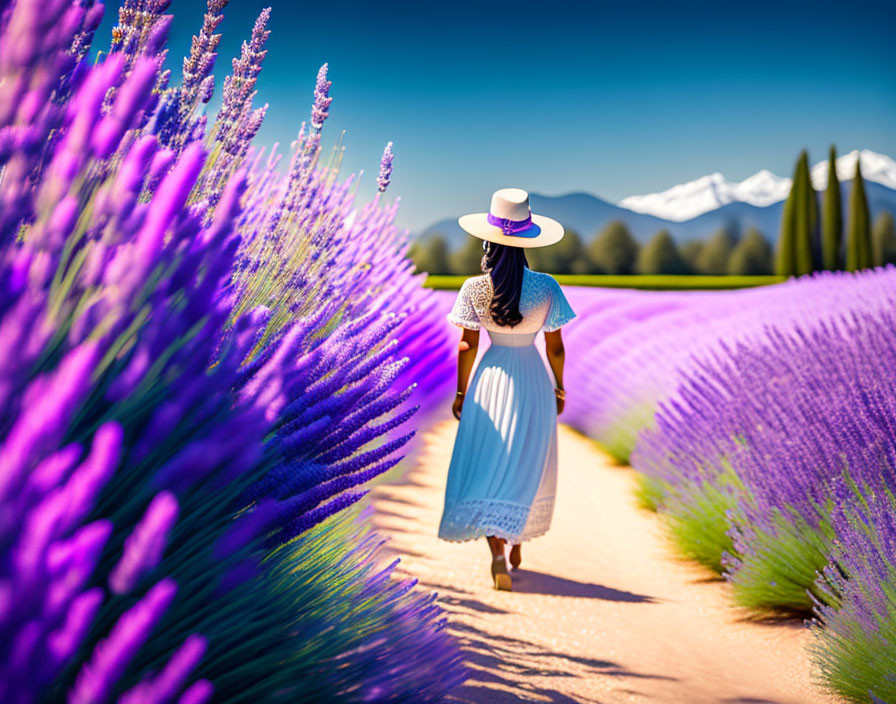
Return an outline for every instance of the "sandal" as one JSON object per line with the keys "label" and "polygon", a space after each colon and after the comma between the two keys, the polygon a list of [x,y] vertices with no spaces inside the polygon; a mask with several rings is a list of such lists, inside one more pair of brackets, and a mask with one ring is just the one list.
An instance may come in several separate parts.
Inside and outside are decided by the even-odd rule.
{"label": "sandal", "polygon": [[511,549],[510,554],[510,563],[513,569],[515,570],[519,569],[521,562],[521,544],[514,544]]}
{"label": "sandal", "polygon": [[494,582],[494,588],[497,590],[512,591],[512,581],[507,569],[505,557],[503,555],[492,558],[491,572]]}

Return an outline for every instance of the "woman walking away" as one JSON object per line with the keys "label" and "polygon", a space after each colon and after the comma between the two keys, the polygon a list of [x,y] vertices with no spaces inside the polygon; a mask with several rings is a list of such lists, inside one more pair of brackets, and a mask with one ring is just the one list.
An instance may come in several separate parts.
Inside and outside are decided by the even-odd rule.
{"label": "woman walking away", "polygon": [[[465,231],[483,240],[482,275],[465,280],[448,320],[463,329],[458,358],[458,387],[452,410],[460,422],[448,473],[444,508],[438,537],[454,542],[486,537],[492,554],[491,574],[496,589],[511,590],[512,582],[504,552],[506,543],[511,545],[510,562],[515,570],[521,563],[521,542],[544,534],[550,526],[554,503],[557,472],[557,415],[563,410],[565,395],[563,384],[564,351],[560,328],[575,316],[558,283],[550,275],[529,270],[524,249],[554,244],[563,237],[563,227],[553,219],[531,214],[526,191],[509,187],[493,193],[490,212],[463,216],[458,222]],[[491,343],[469,381],[477,354],[480,326],[487,330]],[[534,342],[538,332],[544,328],[547,357],[554,379],[553,385]]]}

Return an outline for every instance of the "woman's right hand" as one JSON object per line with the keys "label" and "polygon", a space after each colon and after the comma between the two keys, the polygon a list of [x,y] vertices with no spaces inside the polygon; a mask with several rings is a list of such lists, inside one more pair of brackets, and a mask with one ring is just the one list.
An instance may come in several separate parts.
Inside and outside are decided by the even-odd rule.
{"label": "woman's right hand", "polygon": [[455,418],[459,420],[461,416],[461,412],[464,400],[464,395],[457,395],[454,400],[452,407],[452,412]]}

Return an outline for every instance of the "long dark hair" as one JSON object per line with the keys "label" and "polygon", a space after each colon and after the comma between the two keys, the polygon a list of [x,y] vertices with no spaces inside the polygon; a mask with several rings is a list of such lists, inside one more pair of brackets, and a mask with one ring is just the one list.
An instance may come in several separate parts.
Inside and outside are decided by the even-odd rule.
{"label": "long dark hair", "polygon": [[524,250],[520,248],[484,241],[483,246],[485,254],[482,260],[482,270],[491,277],[493,294],[490,306],[491,317],[498,325],[513,327],[522,321],[523,317],[519,309],[524,271],[528,266]]}

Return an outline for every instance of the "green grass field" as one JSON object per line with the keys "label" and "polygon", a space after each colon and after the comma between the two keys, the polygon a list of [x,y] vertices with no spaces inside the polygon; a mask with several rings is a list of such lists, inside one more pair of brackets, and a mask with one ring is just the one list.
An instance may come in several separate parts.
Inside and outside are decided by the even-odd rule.
{"label": "green grass field", "polygon": [[[787,277],[769,275],[763,276],[749,276],[667,275],[556,275],[557,279],[562,285],[619,288],[631,288],[649,290],[715,290],[753,287],[783,282]],[[425,287],[443,290],[457,290],[467,277],[452,275],[429,275],[426,280]]]}

